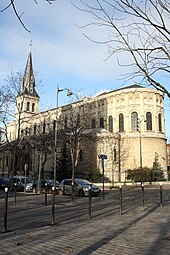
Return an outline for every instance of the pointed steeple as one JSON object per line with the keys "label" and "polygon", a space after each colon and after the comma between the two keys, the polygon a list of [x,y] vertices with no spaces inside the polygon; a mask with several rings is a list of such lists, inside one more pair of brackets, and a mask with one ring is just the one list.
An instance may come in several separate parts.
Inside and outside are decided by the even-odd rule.
{"label": "pointed steeple", "polygon": [[33,114],[34,114],[38,113],[39,103],[40,98],[35,89],[35,80],[34,76],[32,60],[32,57],[31,48],[28,55],[27,63],[26,64],[25,71],[23,76],[22,83],[20,88],[20,92],[18,94],[16,98],[16,110],[15,114],[16,118],[26,118]]}
{"label": "pointed steeple", "polygon": [[33,70],[32,57],[31,48],[28,55],[28,57],[27,61],[24,75],[22,81],[20,93],[23,94],[34,96],[35,96],[39,97],[35,89],[35,80]]}

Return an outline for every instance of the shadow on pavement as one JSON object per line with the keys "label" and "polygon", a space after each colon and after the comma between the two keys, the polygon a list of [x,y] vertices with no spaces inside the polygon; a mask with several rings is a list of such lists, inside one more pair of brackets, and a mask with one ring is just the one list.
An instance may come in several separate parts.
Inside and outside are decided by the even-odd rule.
{"label": "shadow on pavement", "polygon": [[98,242],[90,246],[89,246],[80,252],[75,255],[88,255],[92,253],[94,251],[98,249],[104,245],[108,242],[113,239],[127,230],[135,224],[136,224],[141,220],[146,217],[153,212],[160,206],[158,205],[156,205],[152,207],[154,208],[149,209],[149,211],[143,213],[143,215],[142,215],[134,220],[133,220],[127,225],[121,228],[117,231],[112,234],[107,236]]}

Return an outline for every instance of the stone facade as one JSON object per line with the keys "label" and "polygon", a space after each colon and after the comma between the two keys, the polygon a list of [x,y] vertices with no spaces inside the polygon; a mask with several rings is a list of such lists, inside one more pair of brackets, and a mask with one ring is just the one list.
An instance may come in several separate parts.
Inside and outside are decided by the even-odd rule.
{"label": "stone facade", "polygon": [[[30,69],[31,77],[30,82],[32,89],[28,94],[29,86],[29,79],[26,79],[27,92],[22,84],[22,93],[18,95],[16,99],[17,103],[16,116],[17,120],[8,124],[7,131],[7,136],[10,142],[26,137],[30,144],[34,145],[28,152],[29,156],[29,175],[36,178],[39,172],[40,150],[36,148],[35,141],[38,137],[42,137],[42,145],[48,141],[48,153],[44,154],[45,159],[43,167],[43,176],[47,178],[52,178],[54,170],[54,152],[55,126],[57,122],[58,133],[57,140],[57,154],[60,161],[63,157],[63,148],[66,149],[68,157],[68,148],[65,148],[64,143],[62,135],[62,130],[72,126],[73,122],[80,120],[76,130],[82,129],[82,137],[79,147],[79,158],[77,166],[77,175],[88,176],[89,171],[99,169],[102,173],[101,161],[98,157],[99,154],[107,154],[108,158],[104,163],[105,179],[112,182],[117,181],[126,181],[126,170],[142,167],[152,167],[156,153],[166,178],[167,178],[167,164],[166,141],[164,119],[164,95],[155,89],[134,85],[115,90],[89,98],[85,98],[78,102],[43,112],[38,112],[39,97],[36,92],[33,76],[32,60],[28,59],[26,69],[25,76],[27,76],[27,69]],[[5,164],[9,151],[1,158],[0,165],[0,174],[6,175],[11,172],[11,164]],[[71,172],[71,164],[67,163],[64,171],[67,171],[68,176]],[[22,174],[20,170],[16,170],[16,174]],[[58,168],[61,168],[61,164],[59,164]],[[60,178],[66,175],[64,173]]]}

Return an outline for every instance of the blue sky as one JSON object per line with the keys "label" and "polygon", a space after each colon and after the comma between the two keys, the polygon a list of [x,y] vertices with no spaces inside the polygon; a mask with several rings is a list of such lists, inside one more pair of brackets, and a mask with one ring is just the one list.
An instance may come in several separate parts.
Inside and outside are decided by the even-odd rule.
{"label": "blue sky", "polygon": [[[38,79],[42,79],[42,87],[39,88],[39,93],[41,97],[41,109],[46,109],[50,107],[55,107],[56,102],[56,98],[55,94],[57,85],[71,89],[75,94],[79,93],[83,95],[91,96],[100,91],[117,89],[123,86],[122,74],[128,72],[127,68],[119,66],[116,58],[112,58],[106,61],[105,60],[108,56],[107,48],[103,45],[94,43],[88,40],[84,37],[83,33],[87,33],[90,36],[94,36],[98,38],[106,33],[104,29],[100,30],[88,27],[83,29],[78,27],[87,24],[90,19],[87,13],[80,12],[72,5],[70,0],[57,0],[52,4],[39,0],[37,5],[32,1],[17,0],[16,5],[19,14],[23,13],[22,18],[26,26],[32,32],[29,33],[24,30],[11,9],[9,9],[4,12],[0,13],[0,32],[1,36],[0,45],[0,82],[11,72],[11,68],[15,72],[24,70],[29,50],[30,41],[32,40],[33,63],[35,71],[38,73]],[[170,110],[169,102],[166,100],[165,104],[166,116],[166,125],[170,124],[169,118]],[[59,104],[67,103],[68,99],[63,91],[59,98]],[[0,11],[6,6],[7,0],[0,1]],[[128,63],[128,59],[124,55],[123,64]],[[167,136],[170,137],[170,132],[167,128]],[[74,4],[79,0],[73,0]],[[130,86],[130,82],[125,84]]]}

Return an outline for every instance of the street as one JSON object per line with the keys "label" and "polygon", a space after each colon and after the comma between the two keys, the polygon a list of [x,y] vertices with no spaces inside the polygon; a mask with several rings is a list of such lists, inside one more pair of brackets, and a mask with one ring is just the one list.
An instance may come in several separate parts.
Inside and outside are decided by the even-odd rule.
{"label": "street", "polygon": [[146,189],[144,195],[144,208],[142,208],[142,193],[140,189],[133,189],[123,188],[122,193],[122,215],[120,215],[120,194],[119,189],[105,191],[104,201],[101,193],[99,197],[92,197],[91,220],[89,216],[89,197],[75,197],[75,202],[72,204],[70,196],[62,196],[56,195],[55,219],[56,225],[51,225],[52,214],[51,209],[52,194],[48,194],[47,205],[45,205],[45,196],[28,193],[17,193],[16,204],[12,193],[9,194],[8,202],[7,233],[4,232],[4,191],[0,192],[0,254],[48,254],[50,253],[57,254],[86,255],[91,254],[95,255],[100,254],[104,255],[111,254],[148,254],[168,254],[170,247],[170,220],[169,216],[170,208],[170,189],[163,189],[163,207],[160,206],[160,192],[159,187],[150,189]]}

